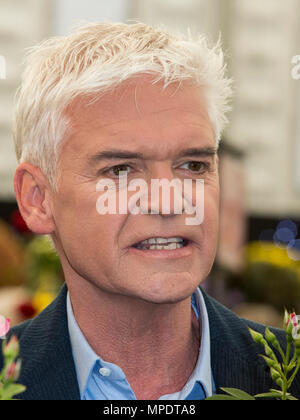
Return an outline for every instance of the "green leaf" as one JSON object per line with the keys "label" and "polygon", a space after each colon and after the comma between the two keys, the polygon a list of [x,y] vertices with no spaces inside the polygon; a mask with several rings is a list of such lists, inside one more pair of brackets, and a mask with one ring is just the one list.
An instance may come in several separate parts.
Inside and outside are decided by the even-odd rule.
{"label": "green leaf", "polygon": [[[266,327],[265,332],[265,337],[270,344],[274,344],[277,340],[275,335],[272,333],[268,327]],[[279,344],[278,341],[277,344]]]}
{"label": "green leaf", "polygon": [[255,398],[246,392],[236,388],[220,388],[220,389],[239,400],[255,400]]}
{"label": "green leaf", "polygon": [[264,393],[255,395],[255,398],[279,398],[282,396],[276,392],[277,393],[273,392],[268,392],[270,393]]}
{"label": "green leaf", "polygon": [[26,390],[26,387],[20,384],[15,384],[11,383],[13,384],[5,384],[3,388],[1,389],[0,398],[2,400],[11,400],[13,396],[22,393]]}
{"label": "green leaf", "polygon": [[282,390],[274,389],[270,389],[270,392],[276,393],[280,395],[280,396],[284,394],[283,393]]}
{"label": "green leaf", "polygon": [[287,372],[289,372],[295,368],[297,363],[295,359],[294,361],[291,361],[289,365],[287,367]]}
{"label": "green leaf", "polygon": [[267,340],[275,349],[279,351],[280,354],[283,359],[283,361],[285,357],[282,349],[275,335],[275,334],[272,333],[268,327],[266,327],[265,332],[265,336]]}
{"label": "green leaf", "polygon": [[263,345],[267,342],[264,339],[263,335],[254,330],[250,328],[248,328],[249,331],[251,335],[253,340],[258,344],[261,344]]}
{"label": "green leaf", "polygon": [[262,355],[260,355],[265,361],[270,368],[272,368],[276,371],[281,375],[282,375],[282,369],[279,363],[277,363],[272,359],[266,356]]}
{"label": "green leaf", "polygon": [[264,346],[266,355],[270,358],[274,360],[277,364],[279,364],[278,360],[275,355],[275,354],[271,348],[268,344],[265,344]]}
{"label": "green leaf", "polygon": [[219,394],[215,394],[217,395],[214,395],[210,397],[206,398],[206,400],[232,400],[237,401],[238,399],[234,397],[227,395]]}
{"label": "green leaf", "polygon": [[291,395],[288,395],[290,396],[287,396],[287,400],[299,400]]}

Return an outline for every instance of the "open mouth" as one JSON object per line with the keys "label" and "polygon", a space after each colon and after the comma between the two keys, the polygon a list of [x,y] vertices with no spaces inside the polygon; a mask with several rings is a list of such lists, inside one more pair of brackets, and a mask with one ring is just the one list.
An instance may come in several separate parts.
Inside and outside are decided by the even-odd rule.
{"label": "open mouth", "polygon": [[132,247],[137,249],[146,251],[157,250],[163,250],[167,251],[174,250],[186,247],[189,243],[190,241],[186,239],[180,238],[175,238],[165,239],[161,238],[163,239],[157,240],[151,239],[134,244]]}

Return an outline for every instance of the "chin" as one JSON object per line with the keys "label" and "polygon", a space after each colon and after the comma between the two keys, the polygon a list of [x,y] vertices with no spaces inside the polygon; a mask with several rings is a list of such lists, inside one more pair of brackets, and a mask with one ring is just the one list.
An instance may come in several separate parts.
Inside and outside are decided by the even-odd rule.
{"label": "chin", "polygon": [[198,286],[198,282],[187,279],[179,278],[183,276],[173,275],[172,281],[170,282],[164,280],[158,281],[153,281],[150,288],[144,287],[140,295],[142,299],[150,303],[161,304],[172,304],[180,302],[190,297],[194,292]]}
{"label": "chin", "polygon": [[182,294],[184,293],[178,293],[155,295],[153,294],[145,295],[141,297],[143,301],[154,304],[161,304],[159,305],[168,304],[175,304],[183,301],[187,299],[192,295],[194,291],[190,292],[192,293],[188,293]]}

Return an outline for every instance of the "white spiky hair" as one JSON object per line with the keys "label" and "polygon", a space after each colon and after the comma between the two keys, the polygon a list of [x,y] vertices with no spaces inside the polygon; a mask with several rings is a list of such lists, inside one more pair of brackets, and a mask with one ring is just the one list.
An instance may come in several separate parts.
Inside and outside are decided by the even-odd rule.
{"label": "white spiky hair", "polygon": [[18,91],[13,131],[17,158],[19,162],[28,162],[41,168],[55,191],[57,187],[57,166],[60,148],[69,125],[63,111],[80,95],[99,95],[115,88],[123,82],[140,74],[153,74],[153,83],[163,81],[165,87],[171,83],[186,80],[192,80],[202,87],[205,96],[207,111],[214,128],[217,146],[226,121],[226,113],[229,109],[228,103],[232,93],[231,80],[225,77],[226,67],[219,40],[214,47],[209,47],[206,37],[199,35],[193,37],[189,31],[186,35],[180,34],[174,35],[161,26],[157,28],[141,23],[128,24],[122,23],[92,23],[79,27],[68,37],[53,37],[30,49],[26,59],[26,66],[22,79],[22,83]]}

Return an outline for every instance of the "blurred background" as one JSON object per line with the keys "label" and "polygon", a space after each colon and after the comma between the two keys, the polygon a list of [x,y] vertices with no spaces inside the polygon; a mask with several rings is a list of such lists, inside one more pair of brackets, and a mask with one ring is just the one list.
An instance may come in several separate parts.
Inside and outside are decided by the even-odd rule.
{"label": "blurred background", "polygon": [[153,24],[163,23],[172,29],[185,31],[189,27],[194,32],[204,32],[214,43],[221,33],[229,73],[235,80],[235,97],[228,127],[220,146],[220,164],[222,192],[220,241],[217,258],[209,279],[203,285],[208,292],[241,316],[275,326],[281,326],[283,306],[300,312],[300,65],[300,6],[299,0],[187,0],[0,0],[0,312],[16,323],[36,315],[56,296],[63,281],[60,264],[56,255],[46,237],[38,237],[29,232],[17,209],[12,182],[14,171],[17,165],[11,135],[11,123],[13,98],[19,84],[25,48],[29,47],[49,36],[68,34],[74,24],[84,21],[118,21],[139,20]]}

